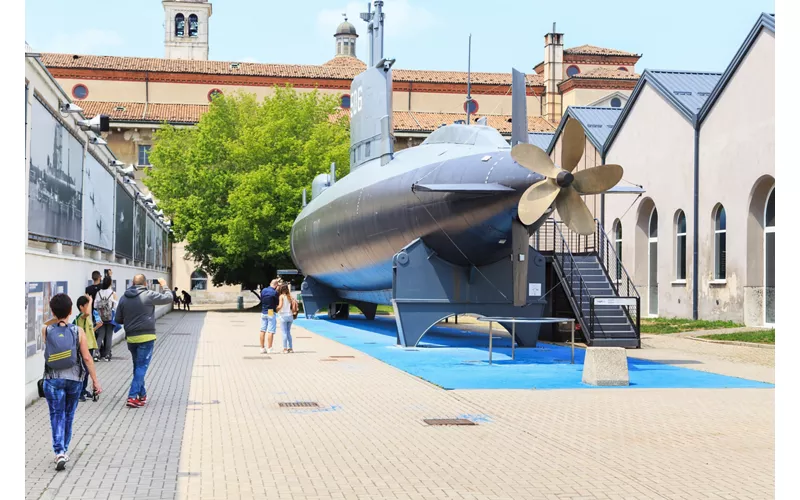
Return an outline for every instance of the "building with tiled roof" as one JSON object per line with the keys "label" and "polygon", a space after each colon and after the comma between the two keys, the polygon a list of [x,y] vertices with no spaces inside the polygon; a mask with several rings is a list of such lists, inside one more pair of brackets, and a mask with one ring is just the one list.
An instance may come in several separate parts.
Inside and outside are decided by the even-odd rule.
{"label": "building with tiled roof", "polygon": [[[214,95],[228,95],[241,91],[255,94],[259,99],[272,95],[276,86],[290,85],[299,91],[314,91],[339,96],[343,114],[349,109],[351,80],[367,67],[358,56],[358,28],[345,18],[333,34],[335,50],[332,59],[318,64],[283,64],[208,60],[211,5],[207,0],[185,1],[165,0],[165,58],[124,57],[89,54],[44,53],[40,59],[60,85],[88,115],[105,114],[111,117],[111,131],[104,136],[118,160],[137,166],[137,179],[149,164],[149,151],[154,141],[154,132],[166,122],[178,126],[190,126],[198,122]],[[510,139],[511,89],[511,72],[474,72],[443,70],[419,70],[401,67],[406,61],[398,61],[392,72],[392,99],[395,148],[400,149],[416,145],[442,124],[466,119],[468,83],[472,101],[470,120],[486,117],[488,124]],[[564,104],[585,105],[609,96],[601,105],[613,106],[622,101],[616,95],[627,96],[635,85],[637,54],[586,45],[564,51],[561,47],[563,34],[550,33],[545,38],[543,71],[527,71],[526,84],[529,133],[553,133],[564,109]],[[176,285],[189,289],[192,264],[176,261],[175,272]],[[580,76],[570,78],[563,66],[567,63],[580,65]],[[619,75],[623,67],[629,74]]]}

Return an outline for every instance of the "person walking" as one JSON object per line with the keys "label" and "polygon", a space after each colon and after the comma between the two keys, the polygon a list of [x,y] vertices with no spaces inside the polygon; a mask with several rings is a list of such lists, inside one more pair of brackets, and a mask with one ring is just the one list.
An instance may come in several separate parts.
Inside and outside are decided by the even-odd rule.
{"label": "person walking", "polygon": [[283,353],[293,353],[291,331],[293,321],[296,316],[298,309],[296,301],[291,297],[288,285],[284,284],[279,287],[279,299],[277,309],[283,335]]}
{"label": "person walking", "polygon": [[42,332],[44,345],[45,370],[42,382],[42,391],[49,407],[53,449],[55,454],[56,470],[60,471],[64,469],[69,458],[68,452],[72,434],[73,421],[83,386],[83,371],[88,371],[96,394],[100,394],[102,389],[97,377],[93,361],[88,349],[86,335],[82,328],[67,322],[72,312],[72,301],[67,294],[60,293],[52,297],[49,304],[56,321],[51,325],[43,327]]}
{"label": "person walking", "polygon": [[181,300],[178,295],[178,287],[175,287],[173,291],[172,290],[173,300],[173,310],[177,309],[180,310],[180,304]]}
{"label": "person walking", "polygon": [[[270,286],[263,289],[261,293],[262,308],[260,338],[261,354],[272,353],[272,348],[274,337],[276,330],[276,319],[275,314],[278,303],[277,288],[279,281],[277,278],[271,281]],[[267,347],[265,350],[265,335],[268,331],[268,340]]]}
{"label": "person walking", "polygon": [[[83,295],[78,298],[76,302],[79,312],[75,319],[73,320],[73,324],[77,326],[83,330],[87,343],[87,347],[91,356],[96,363],[97,359],[97,351],[98,347],[94,328],[96,323],[102,326],[102,321],[96,317],[97,312],[92,309],[92,301],[89,295]],[[87,391],[89,374],[88,371],[84,371],[84,375],[81,394],[79,398],[79,402],[85,402],[87,397],[92,398],[92,394]]]}
{"label": "person walking", "polygon": [[182,301],[184,306],[184,310],[189,311],[190,311],[190,307],[191,301],[192,299],[190,294],[184,290],[182,290]]}
{"label": "person walking", "polygon": [[[128,348],[132,355],[133,367],[133,377],[126,405],[131,408],[137,408],[145,406],[147,401],[147,395],[145,387],[145,376],[152,357],[156,337],[155,306],[171,304],[173,299],[169,291],[162,293],[148,290],[146,277],[142,274],[137,274],[133,279],[133,285],[126,290],[117,307],[116,322],[124,327]],[[168,288],[164,279],[157,280],[162,288]]]}
{"label": "person walking", "polygon": [[94,361],[96,362],[101,358],[107,362],[111,361],[114,327],[113,321],[115,320],[114,312],[118,303],[118,299],[116,294],[112,288],[112,281],[111,276],[107,275],[103,279],[101,283],[101,288],[97,293],[94,307],[97,311],[101,322],[96,325],[96,334],[98,350],[95,354]]}

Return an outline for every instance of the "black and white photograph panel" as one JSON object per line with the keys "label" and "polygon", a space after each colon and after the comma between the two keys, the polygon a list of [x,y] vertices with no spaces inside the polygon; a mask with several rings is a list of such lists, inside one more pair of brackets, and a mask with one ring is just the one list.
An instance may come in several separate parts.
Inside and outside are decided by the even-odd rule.
{"label": "black and white photograph panel", "polygon": [[146,214],[145,210],[138,202],[135,206],[135,231],[134,235],[135,249],[134,260],[138,262],[145,262],[146,246]]}
{"label": "black and white photograph panel", "polygon": [[85,243],[106,250],[111,250],[113,243],[113,227],[115,210],[114,206],[115,182],[113,176],[90,153],[85,160],[86,169],[84,187],[85,202],[84,207],[85,220],[84,225]]}
{"label": "black and white photograph panel", "polygon": [[82,169],[83,148],[79,142],[64,128],[38,99],[31,99],[31,143],[29,185],[28,231],[32,234],[67,242],[79,243],[81,239]]}
{"label": "black and white photograph panel", "polygon": [[120,256],[131,259],[133,258],[134,233],[134,203],[133,198],[122,185],[116,183],[116,206],[115,229],[115,253]]}
{"label": "black and white photograph panel", "polygon": [[154,264],[154,260],[155,250],[154,246],[155,234],[155,224],[153,220],[150,216],[147,216],[146,221],[146,251],[145,264],[150,265]]}

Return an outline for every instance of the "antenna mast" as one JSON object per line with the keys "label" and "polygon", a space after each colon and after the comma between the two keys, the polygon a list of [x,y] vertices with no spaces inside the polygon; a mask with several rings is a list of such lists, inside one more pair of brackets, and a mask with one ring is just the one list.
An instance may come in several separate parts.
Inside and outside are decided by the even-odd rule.
{"label": "antenna mast", "polygon": [[466,121],[467,125],[470,125],[471,103],[472,102],[471,95],[471,33],[469,34],[468,49],[468,63],[467,86],[467,91],[466,114]]}

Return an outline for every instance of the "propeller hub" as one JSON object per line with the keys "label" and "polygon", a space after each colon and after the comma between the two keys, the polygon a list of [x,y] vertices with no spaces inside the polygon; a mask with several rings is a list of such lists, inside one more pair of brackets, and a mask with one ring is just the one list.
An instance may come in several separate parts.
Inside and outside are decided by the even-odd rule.
{"label": "propeller hub", "polygon": [[565,188],[569,186],[574,180],[574,175],[571,173],[566,171],[562,171],[557,174],[556,182],[561,188]]}

